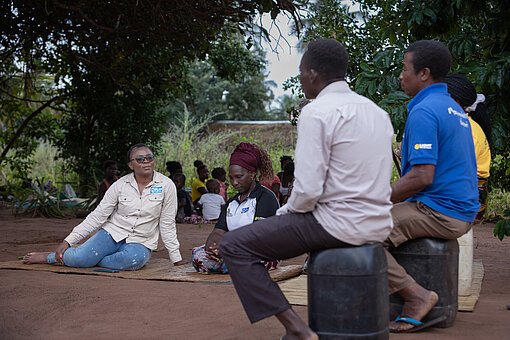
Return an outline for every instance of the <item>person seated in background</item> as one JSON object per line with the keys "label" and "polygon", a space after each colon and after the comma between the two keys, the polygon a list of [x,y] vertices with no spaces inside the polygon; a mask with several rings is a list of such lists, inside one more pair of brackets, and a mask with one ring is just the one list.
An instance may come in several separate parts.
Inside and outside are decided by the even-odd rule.
{"label": "person seated in background", "polygon": [[280,178],[276,175],[274,174],[271,160],[269,157],[268,162],[269,162],[268,169],[270,165],[270,167],[271,171],[267,174],[263,176],[261,175],[259,179],[260,180],[260,184],[269,189],[273,192],[278,200],[280,199],[280,189],[281,183]]}
{"label": "person seated in background", "polygon": [[[253,144],[242,142],[235,149],[230,158],[229,175],[231,185],[239,192],[223,206],[218,220],[213,230],[207,239],[206,244],[192,249],[192,264],[197,271],[202,272],[227,273],[228,271],[218,251],[218,245],[224,235],[230,231],[242,228],[247,225],[274,215],[280,206],[273,192],[256,181],[257,174],[267,177],[273,171],[269,156],[265,150],[258,146]],[[264,261],[265,268],[269,270],[277,267],[280,260]]]}
{"label": "person seated in background", "polygon": [[[278,201],[279,199],[280,201],[280,187],[281,185],[280,178],[272,172],[272,177],[262,178],[261,176],[260,180],[260,184],[269,189],[274,193]],[[272,167],[272,162],[271,164],[271,169]]]}
{"label": "person seated in background", "polygon": [[[44,263],[62,265],[78,268],[85,268],[97,266],[122,270],[137,270],[143,267],[149,260],[151,256],[151,251],[157,249],[159,234],[168,251],[170,259],[175,265],[182,265],[188,262],[183,261],[179,249],[180,245],[176,234],[175,216],[177,209],[177,198],[175,185],[169,178],[162,174],[154,171],[154,156],[152,150],[144,144],[136,144],[131,147],[127,154],[127,163],[133,172],[119,179],[107,190],[103,199],[94,211],[89,214],[84,221],[77,225],[58,247],[55,252],[38,252],[26,254],[22,263],[29,264]],[[79,241],[94,233],[87,241],[77,247],[74,247]]]}
{"label": "person seated in background", "polygon": [[293,162],[293,158],[291,156],[285,155],[280,157],[281,171],[277,173],[278,178],[279,176],[280,181],[282,181],[284,172],[285,165],[290,162]]}
{"label": "person seated in background", "polygon": [[226,181],[226,173],[225,169],[221,167],[218,167],[213,169],[211,173],[212,177],[213,178],[219,181],[220,186],[220,190],[219,194],[224,198],[225,202],[228,201],[229,197],[227,193],[227,190],[229,185]]}
{"label": "person seated in background", "polygon": [[195,208],[198,201],[203,194],[207,193],[206,185],[205,184],[209,176],[209,171],[206,165],[205,166],[201,160],[195,160],[194,164],[198,177],[193,181],[191,195],[193,204]]}
{"label": "person seated in background", "polygon": [[482,221],[486,209],[488,193],[487,192],[487,184],[490,173],[491,152],[490,147],[492,143],[490,118],[486,107],[484,103],[485,99],[484,94],[477,94],[474,84],[464,76],[460,74],[448,74],[445,81],[448,86],[448,91],[453,99],[462,107],[468,116],[471,126],[472,135],[474,143],[477,168],[478,187],[479,201],[481,205],[474,222],[478,223]]}
{"label": "person seated in background", "polygon": [[183,173],[182,165],[177,161],[167,161],[166,163],[166,167],[170,174],[169,173],[169,177],[171,180],[173,176],[178,173]]}
{"label": "person seated in background", "polygon": [[207,193],[202,195],[198,202],[198,206],[200,206],[202,213],[203,218],[209,221],[213,221],[217,220],[220,214],[222,205],[224,205],[225,201],[221,195],[219,195],[220,189],[220,182],[215,179],[209,179],[206,184],[207,189]]}
{"label": "person seated in background", "polygon": [[177,190],[177,196],[178,208],[176,218],[176,223],[183,223],[185,217],[189,217],[193,214],[193,210],[191,202],[191,198],[188,193],[184,189],[185,182],[187,177],[182,173],[175,173],[171,178],[175,185]]}
{"label": "person seated in background", "polygon": [[98,194],[96,204],[99,205],[105,194],[112,184],[119,179],[117,175],[118,167],[116,162],[112,160],[108,160],[103,163],[103,168],[105,175],[105,177],[99,186],[98,190]]}
{"label": "person seated in background", "polygon": [[294,180],[294,163],[291,161],[286,163],[283,169],[283,173],[281,177],[280,196],[280,205],[284,205],[287,201],[289,196],[290,196],[291,187]]}

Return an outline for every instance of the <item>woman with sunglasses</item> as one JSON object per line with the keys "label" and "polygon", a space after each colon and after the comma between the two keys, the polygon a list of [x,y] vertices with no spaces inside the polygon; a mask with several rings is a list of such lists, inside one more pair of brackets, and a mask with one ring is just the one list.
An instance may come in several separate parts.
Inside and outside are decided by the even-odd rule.
{"label": "woman with sunglasses", "polygon": [[[157,248],[159,232],[169,253],[170,258],[174,265],[181,265],[186,263],[181,256],[176,232],[175,217],[177,209],[177,199],[175,185],[168,177],[154,170],[154,155],[150,148],[143,144],[136,144],[130,148],[127,154],[128,165],[133,172],[119,179],[107,190],[103,199],[94,211],[88,215],[84,221],[75,227],[72,231],[57,248],[54,253],[47,252],[29,253],[22,259],[25,264],[43,263],[63,265],[81,268],[97,266],[121,270],[137,270],[143,267],[149,260],[151,256],[151,251]],[[97,228],[101,228],[84,243],[77,247],[72,247],[80,241],[93,233]]]}

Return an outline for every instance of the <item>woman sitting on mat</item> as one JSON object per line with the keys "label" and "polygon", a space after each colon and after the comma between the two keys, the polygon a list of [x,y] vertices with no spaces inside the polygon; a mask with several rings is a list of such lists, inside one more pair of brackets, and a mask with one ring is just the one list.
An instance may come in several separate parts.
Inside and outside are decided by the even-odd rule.
{"label": "woman sitting on mat", "polygon": [[[54,253],[44,252],[26,254],[22,263],[29,264],[42,263],[57,264],[81,268],[97,266],[122,270],[137,270],[143,267],[149,260],[151,256],[151,251],[157,248],[159,231],[174,265],[181,265],[186,263],[181,257],[176,231],[175,218],[177,207],[176,189],[174,183],[167,177],[154,170],[154,156],[150,148],[143,144],[136,144],[129,149],[127,156],[128,165],[133,170],[131,174],[124,176],[111,185],[97,208],[67,236]],[[83,244],[75,248],[71,247],[100,227],[100,229]]]}
{"label": "woman sitting on mat", "polygon": [[[257,173],[262,177],[272,171],[270,158],[265,150],[253,144],[243,142],[238,145],[230,157],[229,173],[230,183],[239,193],[230,199],[222,207],[219,219],[204,245],[192,249],[192,262],[195,269],[200,272],[227,273],[227,270],[218,251],[218,246],[223,236],[227,232],[250,224],[257,220],[266,218],[274,215],[279,207],[276,197],[272,191],[264,187],[255,180]],[[265,261],[266,269],[276,268],[280,261]]]}

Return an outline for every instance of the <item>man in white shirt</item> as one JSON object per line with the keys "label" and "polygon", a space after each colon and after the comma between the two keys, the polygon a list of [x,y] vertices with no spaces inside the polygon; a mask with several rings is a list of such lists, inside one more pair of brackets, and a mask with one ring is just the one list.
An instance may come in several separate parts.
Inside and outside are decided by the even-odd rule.
{"label": "man in white shirt", "polygon": [[260,260],[293,258],[308,251],[385,241],[392,228],[390,191],[390,180],[392,168],[391,146],[393,131],[388,114],[369,100],[351,91],[344,79],[347,68],[348,55],[341,43],[332,39],[320,39],[309,43],[300,65],[300,76],[301,84],[307,98],[316,99],[302,109],[298,124],[298,139],[295,154],[295,180],[293,190],[287,204],[280,208],[275,216],[226,234],[220,244],[220,251],[241,301],[251,322],[275,315],[286,328],[285,339],[319,339],[316,335],[292,309],[282,292],[261,264]]}

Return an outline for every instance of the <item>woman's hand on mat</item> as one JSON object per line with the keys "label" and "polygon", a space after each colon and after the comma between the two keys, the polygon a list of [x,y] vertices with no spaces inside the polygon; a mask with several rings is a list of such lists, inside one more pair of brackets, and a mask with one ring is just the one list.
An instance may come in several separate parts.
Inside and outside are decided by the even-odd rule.
{"label": "woman's hand on mat", "polygon": [[190,262],[185,260],[181,260],[176,262],[175,261],[174,266],[179,266],[184,265],[189,263]]}
{"label": "woman's hand on mat", "polygon": [[64,265],[63,259],[62,259],[64,252],[71,246],[67,243],[68,242],[64,240],[57,248],[55,254],[55,258],[56,262],[62,264],[60,265]]}
{"label": "woman's hand on mat", "polygon": [[219,250],[216,243],[214,243],[208,248],[210,249],[206,249],[206,251],[207,257],[217,262],[221,262],[221,255],[219,254]]}

